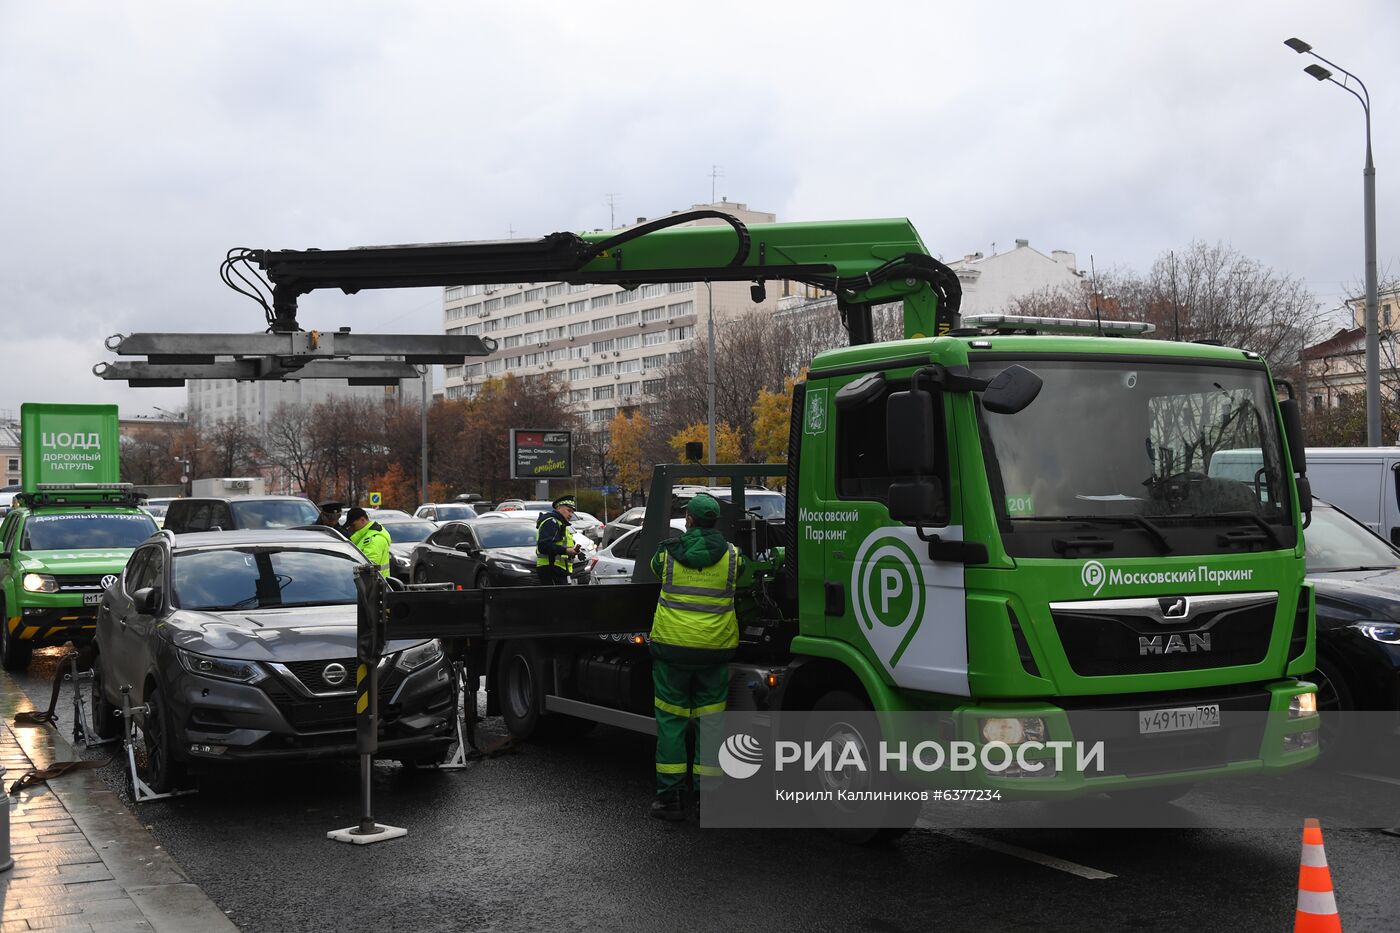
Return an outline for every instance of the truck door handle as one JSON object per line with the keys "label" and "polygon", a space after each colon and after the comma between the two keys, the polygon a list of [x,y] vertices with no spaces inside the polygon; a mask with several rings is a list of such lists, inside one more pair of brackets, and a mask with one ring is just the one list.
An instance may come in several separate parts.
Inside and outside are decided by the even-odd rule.
{"label": "truck door handle", "polygon": [[825,615],[830,616],[841,616],[845,614],[845,606],[844,587],[841,583],[827,582],[824,584],[825,604]]}

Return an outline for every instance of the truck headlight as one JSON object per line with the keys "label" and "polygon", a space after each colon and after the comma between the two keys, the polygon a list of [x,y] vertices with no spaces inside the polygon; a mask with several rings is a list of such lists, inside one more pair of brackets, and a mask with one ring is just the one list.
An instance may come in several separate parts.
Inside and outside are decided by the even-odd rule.
{"label": "truck headlight", "polygon": [[236,682],[250,684],[256,683],[268,676],[256,662],[207,656],[177,648],[176,653],[181,664],[187,671],[204,676]]}
{"label": "truck headlight", "polygon": [[1374,621],[1363,621],[1350,624],[1350,628],[1355,629],[1369,639],[1386,644],[1395,645],[1400,645],[1400,624],[1392,622]]}
{"label": "truck headlight", "polygon": [[403,650],[395,664],[396,669],[408,673],[423,667],[436,661],[442,657],[443,653],[440,640],[432,639],[420,645]]}
{"label": "truck headlight", "polygon": [[1289,719],[1297,719],[1317,714],[1316,692],[1310,691],[1293,696],[1290,701],[1289,710]]}
{"label": "truck headlight", "polygon": [[999,742],[1012,746],[1027,742],[1040,742],[1044,740],[1046,730],[1044,720],[1039,717],[1008,717],[1006,718],[987,718],[982,720],[981,733],[984,742]]}
{"label": "truck headlight", "polygon": [[55,577],[48,574],[26,573],[21,583],[25,591],[49,593],[57,592],[59,588]]}

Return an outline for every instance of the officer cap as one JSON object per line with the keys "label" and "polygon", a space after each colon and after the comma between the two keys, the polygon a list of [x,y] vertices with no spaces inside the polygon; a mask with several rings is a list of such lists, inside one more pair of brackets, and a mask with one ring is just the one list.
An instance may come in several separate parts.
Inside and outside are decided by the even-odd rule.
{"label": "officer cap", "polygon": [[573,510],[577,510],[576,500],[571,496],[564,496],[553,500],[552,507],[557,510],[562,507],[566,507]]}
{"label": "officer cap", "polygon": [[345,509],[345,503],[340,501],[330,500],[319,504],[320,510],[327,512],[337,512]]}

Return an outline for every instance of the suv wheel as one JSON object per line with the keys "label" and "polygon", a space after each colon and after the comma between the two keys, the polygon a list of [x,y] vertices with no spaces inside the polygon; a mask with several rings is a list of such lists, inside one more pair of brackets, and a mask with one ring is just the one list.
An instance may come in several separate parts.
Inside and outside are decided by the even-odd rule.
{"label": "suv wheel", "polygon": [[101,670],[102,658],[99,652],[94,655],[92,666],[92,674],[89,684],[89,694],[90,726],[96,738],[106,740],[117,738],[121,731],[120,721],[115,709],[105,695]]}
{"label": "suv wheel", "polygon": [[146,696],[147,711],[143,718],[141,731],[146,761],[145,773],[142,777],[155,793],[164,793],[178,788],[186,779],[185,766],[176,761],[173,752],[172,722],[165,704],[162,692],[155,687]]}
{"label": "suv wheel", "polygon": [[[0,665],[7,671],[19,672],[26,671],[29,667],[33,652],[33,645],[18,638],[18,620],[11,620],[5,612],[0,620]],[[16,623],[12,629],[12,622]]]}

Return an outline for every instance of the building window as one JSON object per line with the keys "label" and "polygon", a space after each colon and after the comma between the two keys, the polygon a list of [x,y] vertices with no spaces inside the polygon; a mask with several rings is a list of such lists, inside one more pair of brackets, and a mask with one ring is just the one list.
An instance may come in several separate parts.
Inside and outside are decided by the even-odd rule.
{"label": "building window", "polygon": [[615,366],[612,362],[592,365],[592,374],[594,378],[613,375]]}
{"label": "building window", "polygon": [[571,403],[576,403],[587,402],[589,395],[589,391],[585,389],[570,390],[569,398]]}
{"label": "building window", "polygon": [[554,283],[546,286],[546,296],[550,298],[557,297],[565,294],[568,286],[564,283]]}
{"label": "building window", "polygon": [[667,342],[667,336],[665,331],[656,331],[643,334],[643,346],[656,346]]}
{"label": "building window", "polygon": [[536,287],[536,288],[529,289],[524,292],[524,297],[526,301],[541,301],[544,297],[544,290],[541,288]]}
{"label": "building window", "polygon": [[565,316],[566,312],[566,306],[562,304],[549,306],[545,309],[547,319],[554,319]]}
{"label": "building window", "polygon": [[694,289],[694,283],[686,282],[684,283],[670,283],[669,288],[670,293],[688,292]]}
{"label": "building window", "polygon": [[685,301],[668,306],[668,312],[670,317],[675,317],[689,315],[694,313],[692,301]]}
{"label": "building window", "polygon": [[570,317],[571,316],[585,313],[588,308],[588,300],[580,300],[578,301],[569,302],[568,307]]}
{"label": "building window", "polygon": [[694,325],[688,325],[686,326],[670,328],[668,332],[669,339],[675,341],[682,341],[694,338]]}
{"label": "building window", "polygon": [[502,306],[502,298],[491,298],[483,302],[481,306],[483,314],[488,314],[500,310]]}
{"label": "building window", "polygon": [[634,302],[640,299],[640,293],[636,290],[624,290],[616,293],[616,303],[620,305]]}
{"label": "building window", "polygon": [[619,362],[617,368],[617,372],[622,374],[638,372],[642,369],[642,363],[640,359],[635,359],[624,360]]}
{"label": "building window", "polygon": [[584,283],[582,284],[572,284],[568,286],[570,294],[589,290],[590,288],[594,287],[592,284]]}
{"label": "building window", "polygon": [[523,294],[519,292],[514,292],[503,295],[503,307],[510,307],[523,304]]}
{"label": "building window", "polygon": [[569,369],[568,378],[572,381],[588,378],[589,370],[587,366],[576,367]]}
{"label": "building window", "polygon": [[641,290],[643,298],[650,298],[659,297],[667,293],[668,287],[666,283],[653,283],[642,286]]}
{"label": "building window", "polygon": [[600,295],[594,296],[591,300],[591,306],[594,310],[611,306],[613,302],[613,293],[605,293]]}
{"label": "building window", "polygon": [[635,381],[618,384],[617,395],[620,398],[627,398],[635,396],[639,394],[639,383]]}
{"label": "building window", "polygon": [[615,409],[610,407],[593,410],[590,413],[590,422],[595,423],[602,423],[610,421],[615,415]]}
{"label": "building window", "polygon": [[641,334],[632,334],[627,336],[616,338],[616,349],[620,350],[633,349],[641,345]]}
{"label": "building window", "polygon": [[523,315],[519,313],[516,313],[506,316],[503,320],[504,327],[508,328],[512,328],[520,326],[523,320]]}
{"label": "building window", "polygon": [[559,349],[551,350],[548,352],[547,359],[550,362],[555,362],[564,360],[568,358],[568,348],[561,348]]}
{"label": "building window", "polygon": [[665,307],[650,308],[642,311],[642,323],[653,323],[667,320],[667,315]]}
{"label": "building window", "polygon": [[660,393],[662,389],[664,380],[659,378],[655,379],[650,379],[642,381],[642,388],[644,393],[649,396],[654,396]]}
{"label": "building window", "polygon": [[593,319],[591,323],[591,330],[595,333],[612,329],[614,325],[614,318],[610,316]]}
{"label": "building window", "polygon": [[503,349],[510,349],[520,346],[522,339],[520,335],[512,335],[505,338],[503,344]]}
{"label": "building window", "polygon": [[614,386],[611,385],[595,386],[592,391],[592,397],[594,401],[609,400],[614,397]]}
{"label": "building window", "polygon": [[[455,366],[448,366],[444,368],[444,376],[448,379],[461,379],[463,368],[460,364]],[[14,469],[13,465],[11,468]]]}
{"label": "building window", "polygon": [[468,378],[474,377],[478,377],[483,373],[484,364],[480,363],[467,364],[464,369],[464,376]]}
{"label": "building window", "polygon": [[592,353],[602,353],[613,350],[615,342],[613,339],[607,339],[592,342]]}
{"label": "building window", "polygon": [[445,293],[445,300],[449,302],[459,300],[465,297],[464,289],[462,286],[448,287]]}
{"label": "building window", "polygon": [[534,309],[524,313],[524,323],[534,323],[543,320],[544,313],[542,309]]}
{"label": "building window", "polygon": [[628,326],[638,324],[640,320],[640,312],[629,312],[624,314],[620,314],[616,316],[616,327]]}
{"label": "building window", "polygon": [[643,359],[643,369],[649,369],[660,368],[666,364],[666,358],[664,354],[645,356]]}
{"label": "building window", "polygon": [[585,321],[570,324],[568,330],[570,336],[576,337],[588,333],[589,329],[589,323]]}
{"label": "building window", "polygon": [[477,324],[467,325],[464,331],[466,335],[478,336],[482,334],[482,323],[475,323]]}
{"label": "building window", "polygon": [[528,345],[538,345],[544,343],[544,336],[543,331],[538,330],[536,331],[526,332],[523,336],[524,342]]}
{"label": "building window", "polygon": [[588,351],[588,347],[585,345],[577,345],[569,349],[569,357],[572,359],[579,359],[585,357]]}
{"label": "building window", "polygon": [[1313,411],[1321,411],[1323,407],[1323,395],[1313,395],[1312,399]]}
{"label": "building window", "polygon": [[20,463],[19,458],[8,458],[8,470],[13,472],[20,470]]}
{"label": "building window", "polygon": [[546,331],[546,339],[551,340],[564,338],[566,334],[566,328],[562,326],[548,328]]}

